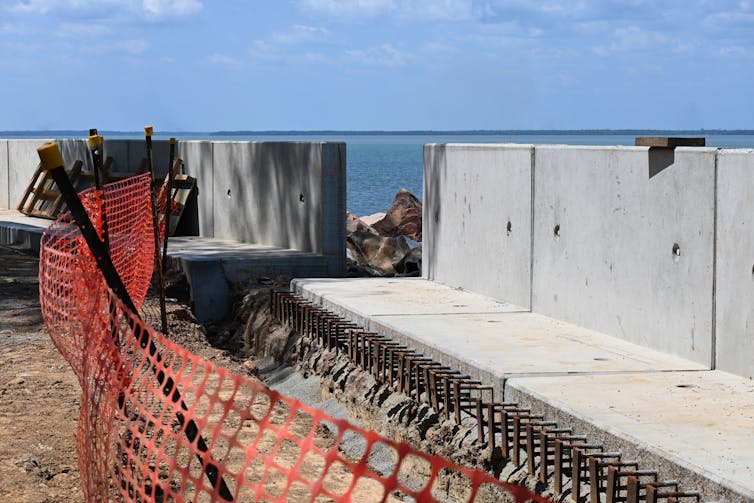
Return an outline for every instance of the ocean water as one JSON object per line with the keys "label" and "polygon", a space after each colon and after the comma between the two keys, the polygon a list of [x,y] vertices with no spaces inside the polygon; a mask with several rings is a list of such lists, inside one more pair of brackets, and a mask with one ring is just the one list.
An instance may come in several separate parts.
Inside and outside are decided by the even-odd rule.
{"label": "ocean water", "polygon": [[[392,133],[330,132],[300,132],[184,133],[180,132],[156,133],[156,139],[165,139],[171,136],[186,140],[316,141],[341,141],[347,143],[347,209],[358,216],[386,211],[399,189],[405,188],[421,199],[422,185],[423,145],[427,143],[511,143],[534,144],[601,145],[633,145],[636,136],[705,136],[707,146],[725,148],[754,148],[754,131],[732,132],[674,131],[633,131],[522,131],[477,133],[473,132],[400,132]],[[85,137],[89,134],[81,131],[0,132],[1,138],[44,138]],[[102,135],[108,138],[141,138],[140,133],[106,132]]]}

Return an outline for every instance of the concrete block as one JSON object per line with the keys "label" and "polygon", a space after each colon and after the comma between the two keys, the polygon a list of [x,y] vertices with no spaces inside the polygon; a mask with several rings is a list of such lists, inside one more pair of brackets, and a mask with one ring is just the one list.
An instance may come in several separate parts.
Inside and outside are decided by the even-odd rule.
{"label": "concrete block", "polygon": [[[155,175],[159,177],[164,177],[168,170],[169,158],[169,144],[168,140],[153,140],[152,145],[152,155]],[[146,144],[145,140],[127,140],[128,144],[128,162],[131,167],[127,172],[134,172],[138,171],[142,160],[147,158]]]}
{"label": "concrete block", "polygon": [[716,300],[716,368],[754,379],[754,150],[722,150],[718,152],[717,213]]}
{"label": "concrete block", "polygon": [[176,156],[183,160],[185,172],[197,178],[199,231],[200,235],[206,237],[214,237],[214,215],[213,166],[213,142],[205,141],[179,141],[177,145]]}
{"label": "concrete block", "polygon": [[191,299],[196,317],[200,323],[225,319],[230,312],[231,306],[231,292],[225,277],[222,264],[219,260],[209,258],[205,260],[196,260],[180,259],[180,269],[187,275],[187,280],[191,286]]}
{"label": "concrete block", "polygon": [[125,173],[135,173],[139,165],[133,166],[129,159],[129,140],[110,140],[105,137],[104,150],[104,160],[111,156],[114,160],[110,171]]}
{"label": "concrete block", "polygon": [[684,148],[659,152],[640,147],[589,147],[537,146],[535,152],[533,310],[537,312],[707,365],[712,361],[712,308],[715,160],[715,148]]}
{"label": "concrete block", "polygon": [[0,209],[10,209],[9,186],[8,145],[8,140],[0,140]]}
{"label": "concrete block", "polygon": [[81,160],[84,164],[83,170],[91,171],[93,165],[87,141],[82,139],[56,139],[56,144],[57,143],[65,161],[66,169],[71,169],[74,164],[77,160]]}
{"label": "concrete block", "polygon": [[321,232],[323,224],[322,208],[324,203],[321,187],[323,171],[321,143],[246,142],[214,142],[213,155],[214,237],[322,253]]}
{"label": "concrete block", "polygon": [[16,207],[29,183],[34,172],[39,163],[39,158],[37,152],[37,148],[48,142],[53,141],[52,139],[30,139],[28,140],[8,140],[8,164],[9,170],[8,183],[9,203],[12,208]]}
{"label": "concrete block", "polygon": [[428,146],[425,150],[425,165],[424,222],[429,222],[429,228],[424,233],[428,241],[423,250],[423,266],[428,268],[428,278],[448,285],[473,291],[530,308],[532,193],[532,167],[533,147],[529,145],[449,145],[443,146]]}
{"label": "concrete block", "polygon": [[321,253],[328,259],[328,275],[337,277],[344,276],[346,272],[345,250],[346,234],[345,216],[346,210],[346,178],[347,154],[345,143],[325,143],[321,145],[322,153],[321,201],[322,225],[320,229]]}

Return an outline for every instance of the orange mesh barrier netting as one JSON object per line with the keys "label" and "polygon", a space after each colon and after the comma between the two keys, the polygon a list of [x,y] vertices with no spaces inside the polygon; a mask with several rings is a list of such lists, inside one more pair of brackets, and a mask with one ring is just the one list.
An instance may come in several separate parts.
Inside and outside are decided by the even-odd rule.
{"label": "orange mesh barrier netting", "polygon": [[[82,395],[77,447],[83,490],[88,501],[375,501],[403,501],[406,495],[417,501],[498,501],[506,497],[518,501],[546,502],[523,487],[504,484],[483,471],[460,467],[441,457],[426,455],[402,443],[393,442],[267,389],[263,384],[217,366],[177,345],[149,327],[107,288],[77,228],[63,218],[49,228],[43,239],[40,260],[40,291],[43,312],[52,340],[70,362],[81,383]],[[149,209],[148,180],[136,178],[104,189],[113,260],[137,306],[143,300],[153,259]],[[84,195],[85,204],[95,220],[99,194],[92,192]],[[348,441],[349,449],[340,449]]]}

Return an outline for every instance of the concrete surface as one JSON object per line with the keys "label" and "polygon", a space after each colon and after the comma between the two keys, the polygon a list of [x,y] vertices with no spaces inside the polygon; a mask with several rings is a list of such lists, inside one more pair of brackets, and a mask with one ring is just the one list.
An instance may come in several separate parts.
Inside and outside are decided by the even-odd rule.
{"label": "concrete surface", "polygon": [[717,208],[716,306],[716,368],[754,379],[754,150],[722,150],[718,153]]}
{"label": "concrete surface", "polygon": [[0,209],[6,209],[10,208],[8,184],[9,171],[8,168],[8,140],[0,140]]}
{"label": "concrete surface", "polygon": [[[276,247],[197,237],[171,237],[168,242],[168,255],[172,265],[186,273],[190,288],[196,318],[201,322],[223,320],[230,314],[233,285],[254,278],[267,277],[274,278],[279,275],[303,277],[323,277],[329,275],[328,259],[320,254]],[[45,229],[52,224],[52,220],[28,217],[14,210],[0,210],[0,244],[11,244],[20,243],[39,253],[40,239]]]}
{"label": "concrete surface", "polygon": [[529,308],[531,299],[531,273],[532,177],[533,145],[493,145],[447,144],[448,145],[425,145],[424,190],[423,277],[453,286],[469,289]]}
{"label": "concrete surface", "polygon": [[[715,162],[716,148],[677,148],[672,163],[652,174],[652,156],[646,147],[585,147],[539,146],[535,149],[533,311],[708,365],[712,363],[712,310]],[[673,253],[675,243],[680,247],[680,257]],[[559,225],[559,236],[553,231]]]}
{"label": "concrete surface", "polygon": [[640,459],[646,468],[659,470],[667,479],[680,479],[686,488],[703,491],[705,501],[754,501],[754,382],[719,371],[578,376],[564,378],[516,378],[509,381],[506,390],[507,398],[545,413],[546,418],[557,421],[560,426],[569,426],[604,444],[607,450],[619,450],[628,459]]}
{"label": "concrete surface", "polygon": [[501,401],[506,380],[518,376],[557,375],[588,373],[640,372],[678,370],[703,370],[703,365],[635,345],[626,341],[529,312],[524,308],[421,279],[352,278],[339,280],[325,279],[297,279],[292,282],[294,291],[365,328],[408,344],[434,359],[493,385]]}
{"label": "concrete surface", "polygon": [[435,359],[497,388],[499,400],[515,401],[563,427],[572,427],[575,434],[586,434],[591,442],[604,443],[606,449],[622,451],[625,459],[638,459],[643,469],[656,469],[663,479],[680,479],[685,490],[701,490],[705,501],[751,501],[754,496],[754,384],[750,380],[723,372],[706,370],[702,364],[635,345],[627,341],[558,321],[493,299],[421,279],[358,279],[299,279],[292,282],[292,289],[314,302],[374,332],[389,336]]}
{"label": "concrete surface", "polygon": [[233,285],[249,279],[263,277],[274,278],[279,275],[291,277],[324,277],[328,275],[327,259],[319,254],[289,249],[210,238],[192,237],[173,237],[168,240],[168,255],[172,265],[185,272],[189,283],[195,316],[199,322],[217,321],[227,318],[231,313],[231,298]]}
{"label": "concrete surface", "polygon": [[23,195],[39,162],[39,158],[36,149],[52,139],[40,139],[38,140],[8,140],[8,192],[9,206],[3,209],[15,208]]}
{"label": "concrete surface", "polygon": [[214,236],[214,214],[213,165],[212,158],[213,142],[205,141],[180,141],[177,146],[178,155],[184,162],[185,171],[197,178],[199,232],[199,236]]}

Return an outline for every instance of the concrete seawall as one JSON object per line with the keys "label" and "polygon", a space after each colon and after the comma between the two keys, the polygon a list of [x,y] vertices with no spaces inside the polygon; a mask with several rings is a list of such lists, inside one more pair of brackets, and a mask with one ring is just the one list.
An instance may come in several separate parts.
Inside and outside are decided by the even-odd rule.
{"label": "concrete seawall", "polygon": [[[198,186],[198,228],[200,236],[310,252],[327,257],[327,275],[339,276],[345,273],[345,239],[346,149],[343,143],[308,142],[178,141],[176,155],[184,160],[186,173],[196,177]],[[36,148],[50,139],[0,140],[0,208],[14,208],[21,197],[38,162]],[[146,154],[144,140],[105,140],[105,155],[114,158],[113,172],[135,173]],[[57,140],[68,166],[80,158],[90,167],[91,162],[85,140]],[[153,155],[155,170],[159,176],[167,172],[169,156],[168,141],[153,141]]]}
{"label": "concrete seawall", "polygon": [[536,312],[739,375],[754,378],[754,189],[754,151],[699,148],[653,149],[642,147],[593,147],[449,144],[424,146],[424,278],[520,305]]}

